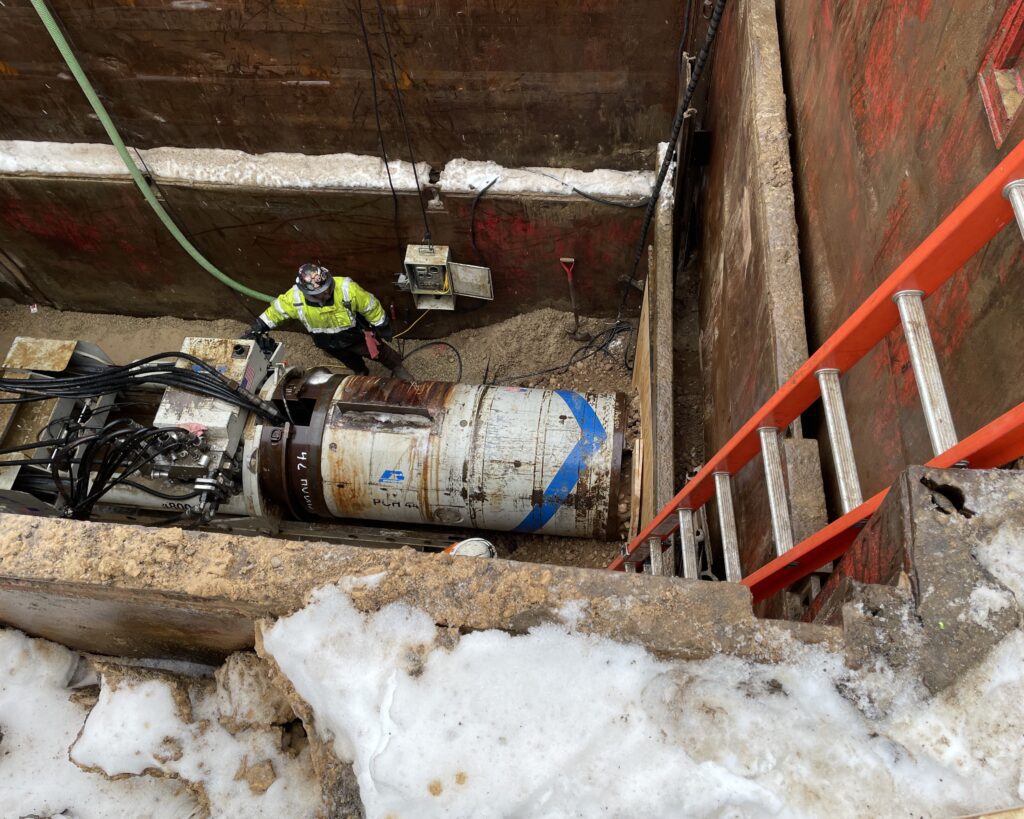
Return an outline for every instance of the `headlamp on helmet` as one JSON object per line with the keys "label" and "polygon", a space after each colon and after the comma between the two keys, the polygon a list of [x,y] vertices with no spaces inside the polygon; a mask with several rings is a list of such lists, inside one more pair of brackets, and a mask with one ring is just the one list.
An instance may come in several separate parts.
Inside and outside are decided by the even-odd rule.
{"label": "headlamp on helmet", "polygon": [[296,283],[306,296],[322,296],[329,293],[333,288],[334,280],[329,270],[325,267],[317,263],[308,263],[300,266],[296,280]]}

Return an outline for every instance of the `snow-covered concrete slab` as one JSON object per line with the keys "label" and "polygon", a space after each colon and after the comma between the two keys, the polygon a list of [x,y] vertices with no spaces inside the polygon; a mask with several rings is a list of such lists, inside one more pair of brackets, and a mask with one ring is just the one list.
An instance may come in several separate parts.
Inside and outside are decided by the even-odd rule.
{"label": "snow-covered concrete slab", "polygon": [[569,626],[543,625],[519,637],[496,631],[474,632],[451,641],[424,612],[398,603],[369,615],[356,610],[348,591],[333,587],[317,593],[309,607],[265,629],[261,646],[312,711],[317,730],[353,768],[368,817],[646,816],[944,817],[1014,806],[1024,799],[1024,634],[1017,630],[1000,643],[985,661],[940,697],[932,697],[919,681],[880,662],[853,672],[839,655],[816,647],[794,645],[791,655],[772,665],[724,656],[688,662],[662,662],[638,647],[576,632]]}

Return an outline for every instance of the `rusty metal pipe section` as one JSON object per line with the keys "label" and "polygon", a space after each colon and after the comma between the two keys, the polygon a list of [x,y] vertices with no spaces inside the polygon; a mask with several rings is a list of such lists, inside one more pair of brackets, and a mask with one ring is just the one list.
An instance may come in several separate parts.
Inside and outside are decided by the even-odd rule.
{"label": "rusty metal pipe section", "polygon": [[284,427],[259,426],[259,490],[288,516],[304,519],[329,517],[417,523],[564,536],[613,539],[618,535],[617,501],[626,414],[623,395],[429,382],[413,384],[387,378],[337,375],[316,371],[283,380],[274,394],[291,419]]}

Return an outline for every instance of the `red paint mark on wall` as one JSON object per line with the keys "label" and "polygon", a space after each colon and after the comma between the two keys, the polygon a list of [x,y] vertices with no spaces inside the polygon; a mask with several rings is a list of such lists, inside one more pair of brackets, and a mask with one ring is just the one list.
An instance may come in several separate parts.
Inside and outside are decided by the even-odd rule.
{"label": "red paint mark on wall", "polygon": [[[95,252],[100,248],[101,232],[97,224],[82,222],[82,216],[60,206],[52,206],[46,211],[27,211],[15,202],[7,201],[0,213],[0,220],[15,230],[31,235],[46,242],[52,249],[67,252]],[[93,215],[86,214],[85,218],[93,219]]]}
{"label": "red paint mark on wall", "polygon": [[[892,144],[901,131],[907,112],[914,104],[915,95],[919,94],[918,61],[929,56],[914,39],[920,27],[908,24],[913,20],[924,21],[931,10],[932,0],[918,0],[911,2],[886,4],[870,26],[867,38],[868,48],[864,62],[863,77],[852,87],[851,100],[865,151],[869,157],[874,156]],[[869,7],[878,9],[876,3],[867,3]],[[912,55],[909,60],[903,58],[906,53]]]}
{"label": "red paint mark on wall", "polygon": [[977,278],[976,269],[965,268],[952,278],[949,283],[932,297],[929,304],[933,340],[940,358],[949,359],[961,348],[974,322],[974,318],[970,298],[972,286]]}
{"label": "red paint mark on wall", "polygon": [[940,148],[935,156],[937,182],[940,187],[952,186],[958,192],[965,189],[970,180],[963,179],[963,169],[968,163],[968,159],[977,146],[979,134],[978,126],[979,122],[978,112],[975,108],[973,99],[968,97],[964,99],[949,123]]}
{"label": "red paint mark on wall", "polygon": [[898,78],[895,74],[894,60],[897,52],[902,16],[900,12],[886,9],[879,16],[870,31],[863,76],[853,87],[851,102],[865,151],[870,156],[875,156],[889,144],[901,126],[906,111],[903,98],[896,85]]}
{"label": "red paint mark on wall", "polygon": [[834,25],[831,4],[831,0],[822,0],[821,6],[823,27],[826,34],[830,35],[832,33]]}

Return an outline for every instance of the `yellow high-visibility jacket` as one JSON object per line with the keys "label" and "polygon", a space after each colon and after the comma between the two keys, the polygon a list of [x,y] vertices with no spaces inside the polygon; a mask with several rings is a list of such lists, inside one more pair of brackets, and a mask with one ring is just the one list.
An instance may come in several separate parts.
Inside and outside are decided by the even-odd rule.
{"label": "yellow high-visibility jacket", "polygon": [[298,319],[310,333],[319,334],[339,333],[356,327],[356,313],[360,314],[373,327],[380,327],[386,323],[386,313],[377,298],[347,277],[334,277],[335,286],[333,302],[325,306],[308,303],[298,284],[279,297],[260,315],[260,321],[271,329],[288,319]]}

